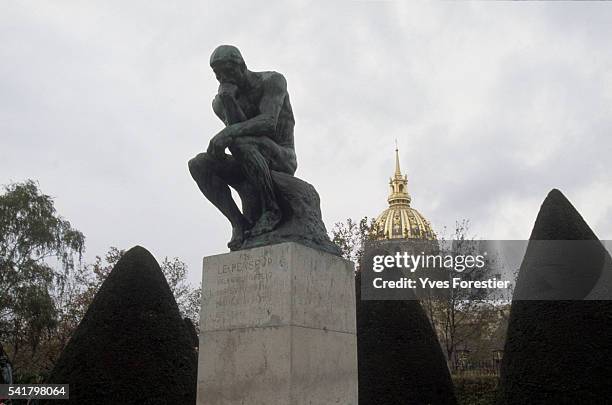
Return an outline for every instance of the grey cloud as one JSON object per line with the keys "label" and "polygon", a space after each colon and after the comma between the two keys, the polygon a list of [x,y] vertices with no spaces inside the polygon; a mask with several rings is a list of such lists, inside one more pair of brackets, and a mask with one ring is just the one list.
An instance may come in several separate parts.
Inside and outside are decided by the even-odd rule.
{"label": "grey cloud", "polygon": [[[612,204],[601,190],[612,185],[606,164],[611,148],[612,60],[607,39],[612,37],[612,9],[604,3],[545,3],[272,2],[263,7],[259,2],[182,2],[177,4],[156,1],[88,3],[11,2],[0,17],[0,97],[0,184],[29,177],[39,180],[44,191],[55,196],[59,210],[88,236],[88,257],[103,253],[110,244],[125,247],[141,243],[158,256],[180,256],[190,265],[192,281],[198,281],[201,256],[223,251],[231,230],[214,208],[202,198],[186,169],[186,160],[205,148],[210,137],[222,127],[209,107],[217,87],[208,67],[208,55],[220,42],[239,45],[251,69],[276,70],[286,75],[296,116],[296,144],[300,166],[297,174],[318,187],[328,228],[346,217],[374,216],[386,207],[387,181],[393,170],[394,139],[399,139],[403,170],[408,173],[414,205],[440,229],[461,218],[471,218],[473,231],[482,237],[527,238],[540,203],[550,188],[559,187],[567,194],[601,238],[612,238]],[[599,195],[601,207],[593,206],[593,195]]]}

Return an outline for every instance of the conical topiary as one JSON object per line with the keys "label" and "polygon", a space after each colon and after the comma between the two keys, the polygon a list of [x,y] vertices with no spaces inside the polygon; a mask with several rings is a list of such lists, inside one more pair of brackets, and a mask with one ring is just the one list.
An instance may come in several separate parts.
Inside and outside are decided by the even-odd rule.
{"label": "conical topiary", "polygon": [[[612,355],[612,302],[610,298],[610,257],[586,222],[559,190],[552,190],[543,203],[536,220],[518,278],[509,321],[504,357],[502,362],[499,404],[605,404],[612,398],[612,364],[609,360]],[[598,301],[585,301],[584,298],[592,298],[595,289],[601,292]]]}
{"label": "conical topiary", "polygon": [[66,404],[195,404],[196,393],[197,360],[193,344],[170,289],[156,260],[146,249],[136,246],[123,255],[97,293],[86,314],[61,355],[48,380],[51,383],[70,384],[70,398]]}
{"label": "conical topiary", "polygon": [[452,382],[445,359],[435,333],[419,302],[415,300],[391,300],[385,301],[361,300],[361,278],[359,273],[356,279],[359,405],[423,405],[427,404],[446,405],[456,404]]}

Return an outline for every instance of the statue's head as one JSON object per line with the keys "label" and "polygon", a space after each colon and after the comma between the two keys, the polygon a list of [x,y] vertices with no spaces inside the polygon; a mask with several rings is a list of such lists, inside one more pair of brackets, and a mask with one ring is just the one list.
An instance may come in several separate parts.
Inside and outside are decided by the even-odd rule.
{"label": "statue's head", "polygon": [[210,59],[210,64],[216,76],[217,80],[221,83],[232,83],[239,86],[243,85],[246,81],[246,76],[247,70],[246,65],[238,48],[230,45],[220,45],[213,52]]}

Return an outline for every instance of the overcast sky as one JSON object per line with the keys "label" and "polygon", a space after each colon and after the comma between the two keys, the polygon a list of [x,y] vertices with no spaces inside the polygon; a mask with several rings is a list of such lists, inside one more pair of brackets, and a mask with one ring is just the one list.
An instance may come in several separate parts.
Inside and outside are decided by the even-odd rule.
{"label": "overcast sky", "polygon": [[323,214],[327,227],[348,217],[377,216],[387,205],[388,178],[393,172],[394,139],[398,140],[403,171],[407,173],[414,206],[429,219],[438,232],[464,218],[472,220],[471,233],[486,239],[527,239],[541,203],[551,188],[561,188],[601,239],[612,239],[612,47],[612,2],[449,2],[355,1],[310,2],[156,1],[3,1],[0,17],[0,185],[29,178],[39,180],[42,191],[55,197],[56,209],[87,237],[86,260],[102,254],[111,246],[127,248],[140,243],[158,258],[177,256],[189,264],[191,282],[199,280],[201,256],[225,252],[231,229],[223,216],[202,196],[187,171],[187,160],[206,148],[209,139],[223,127],[209,107],[218,85],[208,65],[209,55],[218,44],[238,45],[251,71],[274,70],[285,74],[296,118],[295,136],[299,165],[296,175],[316,186],[321,197]]}

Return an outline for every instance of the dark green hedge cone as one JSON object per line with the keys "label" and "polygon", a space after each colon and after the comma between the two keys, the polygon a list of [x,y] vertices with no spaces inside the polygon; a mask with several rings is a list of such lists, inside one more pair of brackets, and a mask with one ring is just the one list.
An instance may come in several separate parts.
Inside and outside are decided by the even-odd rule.
{"label": "dark green hedge cone", "polygon": [[100,288],[82,321],[64,350],[49,378],[49,383],[70,384],[70,401],[60,401],[67,404],[195,404],[196,396],[197,358],[192,341],[169,287],[156,260],[146,249],[136,246],[125,253]]}
{"label": "dark green hedge cone", "polygon": [[[520,269],[511,310],[501,374],[499,404],[608,404],[612,398],[612,304],[610,300],[610,257],[586,222],[560,191],[552,190],[543,203],[535,223],[527,250]],[[559,242],[543,244],[546,240],[579,242]],[[601,300],[582,300],[595,297]]]}
{"label": "dark green hedge cone", "polygon": [[426,404],[451,405],[456,404],[451,378],[440,345],[428,319],[418,301],[377,301],[361,300],[360,287],[360,279],[359,274],[356,279],[359,400],[359,405],[422,405]]}

